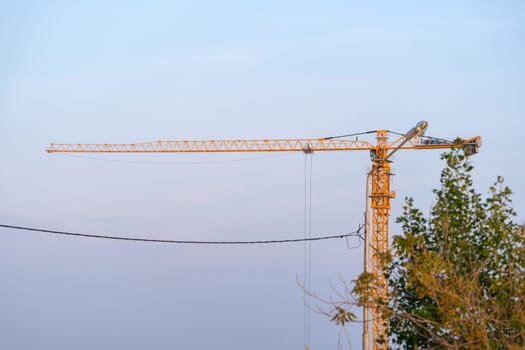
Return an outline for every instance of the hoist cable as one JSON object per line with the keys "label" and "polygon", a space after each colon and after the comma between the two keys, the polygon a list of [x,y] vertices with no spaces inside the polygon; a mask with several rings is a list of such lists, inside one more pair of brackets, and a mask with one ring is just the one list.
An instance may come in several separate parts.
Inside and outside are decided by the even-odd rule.
{"label": "hoist cable", "polygon": [[311,311],[310,307],[311,301],[311,243],[307,240],[311,238],[312,218],[312,192],[313,154],[305,153],[304,178],[304,236],[305,240],[304,245],[304,257],[303,261],[304,277],[304,283],[305,287],[304,294],[304,343],[305,349],[309,347],[311,336]]}

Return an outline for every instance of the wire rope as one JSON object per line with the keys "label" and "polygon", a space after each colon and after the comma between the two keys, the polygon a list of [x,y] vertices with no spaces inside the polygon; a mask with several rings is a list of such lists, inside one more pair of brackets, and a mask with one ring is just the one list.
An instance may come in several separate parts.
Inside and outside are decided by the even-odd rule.
{"label": "wire rope", "polygon": [[[453,141],[448,139],[435,137],[428,135],[422,135],[421,138],[431,140],[435,140],[446,143],[452,143]],[[401,133],[389,130],[387,130],[387,132],[396,135],[401,136],[405,136],[406,134]]]}
{"label": "wire rope", "polygon": [[378,131],[376,130],[370,130],[372,131],[367,131],[363,132],[355,133],[340,135],[328,137],[322,138],[326,140],[332,139],[349,137],[358,136],[375,133]]}
{"label": "wire rope", "polygon": [[[313,153],[311,153],[310,156],[309,182],[309,206],[308,219],[309,223],[308,228],[308,239],[312,238],[311,237],[312,231],[312,202],[313,172]],[[308,248],[308,289],[311,290],[312,270],[312,249],[311,242],[307,240]],[[312,297],[310,292],[308,295],[308,345],[310,345],[311,339],[311,297]]]}
{"label": "wire rope", "polygon": [[227,163],[247,161],[257,160],[264,159],[282,157],[287,155],[286,153],[269,155],[263,156],[242,158],[223,160],[201,161],[177,162],[148,161],[129,160],[117,159],[108,159],[102,158],[61,153],[56,153],[56,155],[80,159],[84,159],[107,162],[116,163],[141,164],[171,165],[197,165],[208,164]]}
{"label": "wire rope", "polygon": [[311,336],[311,311],[310,307],[311,301],[311,269],[312,271],[311,257],[312,251],[309,239],[311,239],[312,217],[312,191],[313,157],[313,153],[305,153],[304,176],[304,240],[304,258],[303,262],[304,276],[304,283],[305,287],[304,294],[304,345],[306,350],[310,344]]}
{"label": "wire rope", "polygon": [[307,312],[308,314],[307,306],[308,308],[307,298],[309,293],[308,284],[307,264],[307,260],[308,246],[306,241],[307,237],[307,183],[308,185],[307,170],[308,155],[309,154],[305,153],[304,160],[304,186],[303,209],[303,236],[305,240],[303,246],[303,267],[304,285],[305,287],[303,291],[303,345],[306,350],[308,343],[307,336],[308,330],[308,326],[307,321],[308,317]]}
{"label": "wire rope", "polygon": [[405,136],[405,134],[389,130],[387,130],[387,132],[395,135],[401,136]]}

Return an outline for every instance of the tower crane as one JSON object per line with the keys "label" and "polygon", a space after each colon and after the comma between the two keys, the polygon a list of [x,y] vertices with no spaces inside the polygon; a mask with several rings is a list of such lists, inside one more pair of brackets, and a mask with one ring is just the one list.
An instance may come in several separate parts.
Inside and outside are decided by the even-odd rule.
{"label": "tower crane", "polygon": [[[478,153],[482,138],[478,136],[461,140],[459,144],[448,140],[424,136],[428,125],[428,121],[420,121],[417,125],[404,134],[393,133],[387,130],[375,130],[363,134],[375,134],[375,143],[366,140],[348,139],[345,135],[325,138],[237,140],[178,140],[123,144],[91,144],[53,143],[45,150],[49,153],[165,153],[233,152],[303,152],[308,153],[320,151],[354,151],[358,150],[369,151],[372,165],[367,177],[367,199],[364,265],[364,271],[372,274],[375,278],[371,290],[372,304],[364,306],[363,349],[383,350],[387,348],[386,320],[383,319],[377,304],[377,300],[386,300],[388,285],[381,263],[381,255],[388,251],[388,239],[390,208],[390,199],[395,197],[395,192],[391,190],[391,159],[393,154],[399,150],[449,149],[455,147],[464,147],[468,155]],[[397,135],[392,141],[388,140],[391,134]]]}

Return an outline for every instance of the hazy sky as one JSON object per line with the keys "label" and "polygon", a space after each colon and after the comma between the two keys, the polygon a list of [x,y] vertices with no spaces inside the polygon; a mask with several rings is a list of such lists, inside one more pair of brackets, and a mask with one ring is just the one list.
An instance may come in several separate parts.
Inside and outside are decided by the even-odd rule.
{"label": "hazy sky", "polygon": [[[44,149],[51,142],[81,142],[122,143],[171,139],[320,137],[378,129],[405,132],[421,119],[429,120],[428,134],[436,137],[483,136],[483,147],[474,160],[476,186],[483,194],[499,174],[515,192],[514,203],[521,222],[525,217],[525,194],[523,154],[525,53],[525,3],[518,1],[381,1],[365,4],[355,1],[268,1],[256,3],[243,1],[110,1],[21,1],[0,3],[0,131],[3,165],[0,174],[0,223],[88,233],[172,239],[233,240],[299,238],[303,235],[304,155],[299,153],[259,158],[262,154],[93,156],[106,161],[45,154]],[[303,244],[237,247],[177,246],[72,238],[0,229],[0,349],[301,349],[303,345],[303,300],[297,281],[303,277]],[[313,155],[313,236],[353,232],[363,220],[365,175],[370,164],[367,152],[328,152]],[[443,163],[439,151],[405,151],[395,156],[393,188],[399,196],[393,201],[392,219],[399,215],[404,196],[414,196],[417,205],[428,212]],[[340,286],[339,279],[352,280],[362,271],[362,247],[350,250],[343,239],[312,244],[312,290],[324,298],[336,297],[329,284]],[[312,349],[336,349],[340,330],[319,314],[312,314]],[[360,324],[347,326],[353,350],[360,347]],[[399,233],[399,226],[391,224],[391,235]]]}

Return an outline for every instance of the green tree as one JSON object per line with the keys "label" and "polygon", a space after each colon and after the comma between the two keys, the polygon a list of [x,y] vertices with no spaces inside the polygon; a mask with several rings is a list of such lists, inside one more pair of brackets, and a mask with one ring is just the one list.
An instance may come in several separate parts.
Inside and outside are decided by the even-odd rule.
{"label": "green tree", "polygon": [[384,318],[388,323],[388,332],[392,348],[473,349],[525,349],[525,264],[524,227],[514,221],[515,213],[511,206],[510,191],[500,176],[485,198],[474,190],[470,173],[474,169],[463,151],[457,148],[442,156],[447,165],[441,173],[441,188],[434,190],[436,198],[428,218],[415,206],[413,199],[407,198],[403,214],[397,220],[401,225],[404,234],[394,237],[390,255],[384,259],[385,269],[389,284],[388,300],[370,300],[370,284],[374,282],[371,274],[363,274],[355,281],[353,289],[348,289],[344,303],[337,303],[331,313],[332,318],[336,323],[350,315],[347,311],[350,305],[364,305],[375,301],[380,305]]}

